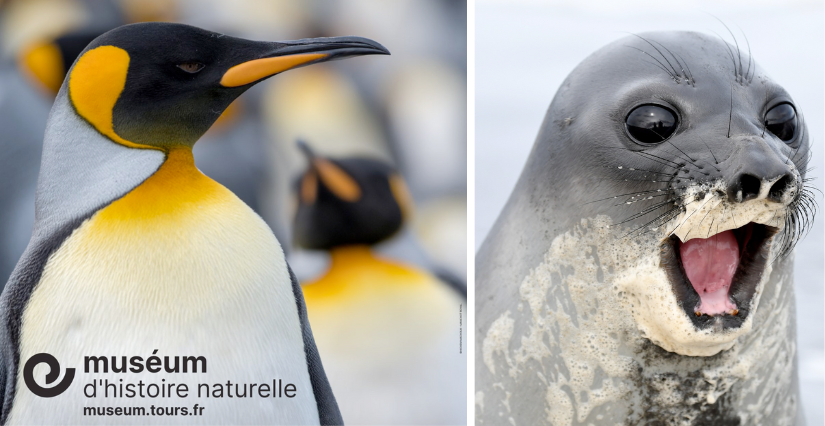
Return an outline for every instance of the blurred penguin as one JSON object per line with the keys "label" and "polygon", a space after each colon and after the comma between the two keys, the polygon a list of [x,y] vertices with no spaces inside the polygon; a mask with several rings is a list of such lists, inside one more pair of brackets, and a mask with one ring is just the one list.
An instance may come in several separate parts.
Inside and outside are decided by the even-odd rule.
{"label": "blurred penguin", "polygon": [[34,202],[45,124],[55,95],[68,68],[90,39],[117,24],[119,15],[115,6],[110,1],[76,0],[11,0],[4,3],[0,12],[0,130],[0,149],[3,153],[0,157],[0,282],[5,283],[28,243],[34,222]]}
{"label": "blurred penguin", "polygon": [[[341,64],[340,69],[347,74],[365,95],[366,102],[377,114],[393,159],[405,177],[418,208],[415,222],[411,228],[415,239],[428,258],[437,260],[439,266],[466,280],[467,266],[466,231],[466,180],[467,166],[466,101],[466,2],[401,0],[389,2],[376,2],[369,0],[353,0],[328,4],[316,16],[322,27],[331,32],[358,30],[385,41],[393,50],[396,60],[382,62],[373,70],[350,72],[349,64]],[[380,80],[379,85],[369,83]]]}
{"label": "blurred penguin", "polygon": [[409,62],[404,70],[394,73],[385,84],[382,102],[401,168],[419,205],[419,212],[413,226],[417,238],[431,259],[438,259],[439,265],[466,280],[467,262],[466,180],[467,172],[466,115],[466,81],[457,69],[442,62],[422,60]]}
{"label": "blurred penguin", "polygon": [[384,160],[362,156],[333,159],[316,155],[305,143],[299,143],[310,164],[294,185],[297,202],[293,231],[295,244],[305,249],[329,251],[331,259],[328,270],[319,278],[304,283],[303,288],[309,317],[331,384],[335,388],[342,413],[351,424],[464,424],[466,420],[466,356],[459,351],[458,317],[465,303],[466,289],[452,287],[430,272],[374,253],[373,246],[397,234],[413,211],[412,200],[401,175]]}
{"label": "blurred penguin", "polygon": [[337,67],[323,64],[292,75],[286,74],[265,87],[262,102],[263,117],[271,142],[266,146],[272,172],[269,176],[268,191],[264,209],[264,218],[290,217],[291,213],[289,207],[290,177],[297,174],[304,163],[303,156],[294,143],[295,139],[303,138],[314,141],[316,149],[329,155],[339,156],[352,155],[368,155],[390,161],[392,157],[388,147],[384,142],[383,133],[379,123],[358,90],[347,77],[339,73]]}

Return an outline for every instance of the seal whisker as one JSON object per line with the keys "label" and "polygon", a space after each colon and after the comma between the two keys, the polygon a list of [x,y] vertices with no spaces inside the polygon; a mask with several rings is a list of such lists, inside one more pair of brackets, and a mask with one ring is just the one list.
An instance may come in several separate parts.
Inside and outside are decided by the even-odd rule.
{"label": "seal whisker", "polygon": [[813,154],[809,148],[804,152],[803,156],[798,162],[796,159],[797,154],[796,153],[792,159],[792,162],[797,165],[797,169],[804,170],[804,172],[799,173],[806,173],[809,171],[814,169],[813,167],[809,169],[808,166],[812,158]]}
{"label": "seal whisker", "polygon": [[722,170],[715,166],[719,164],[719,162],[717,158],[708,144],[707,144],[703,138],[699,137],[697,137],[708,149],[708,151],[711,155],[714,160],[715,164],[710,164],[712,163],[706,162],[706,163],[712,166],[719,172]]}
{"label": "seal whisker", "polygon": [[[694,159],[688,156],[688,161],[692,164],[698,166],[697,161],[701,161],[709,165],[721,173],[721,170],[714,164],[706,160],[700,158]],[[686,155],[689,155],[677,147],[672,142],[668,141],[678,150]],[[711,151],[710,151],[713,157],[718,165],[718,161]],[[706,175],[706,176],[710,174],[704,171],[700,172]],[[704,143],[703,139],[699,138],[703,143]],[[705,142],[706,147],[708,145]],[[667,151],[665,151],[671,153],[673,152]],[[678,156],[678,154],[677,157],[682,158]]]}
{"label": "seal whisker", "polygon": [[[705,204],[713,198],[711,198],[707,200],[700,207],[689,214],[686,218],[682,220],[680,224],[670,232],[668,233],[668,237],[674,234],[674,232],[687,222],[689,219],[695,212],[700,210],[704,208]],[[686,206],[685,207],[690,204],[699,200],[694,200],[684,205]]]}
{"label": "seal whisker", "polygon": [[720,19],[716,18],[726,29],[732,37],[736,47],[738,59],[738,68],[735,64],[734,73],[738,83],[740,79],[742,72],[741,50],[738,44],[738,41],[733,33],[727,25]]}
{"label": "seal whisker", "polygon": [[663,63],[647,52],[634,46],[625,46],[639,51],[639,52],[643,53],[648,56],[654,60],[659,64],[661,69],[665,71],[672,79],[678,83],[679,79],[677,75],[670,71],[666,69],[666,68]]}
{"label": "seal whisker", "polygon": [[733,98],[733,87],[731,83],[730,87],[731,91],[730,92],[730,104],[729,123],[727,135],[727,138],[730,138],[731,127],[732,119]]}
{"label": "seal whisker", "polygon": [[[709,235],[715,221],[716,217],[713,217],[707,231],[706,236],[705,238],[709,238],[710,235]],[[718,230],[718,223],[717,225],[717,232]]]}
{"label": "seal whisker", "polygon": [[774,210],[774,212],[771,218],[768,222],[769,223],[774,223],[776,216],[780,209],[776,209],[778,210]]}
{"label": "seal whisker", "polygon": [[636,154],[644,156],[653,157],[657,159],[663,161],[658,161],[648,158],[650,160],[671,168],[676,169],[680,168],[681,164],[671,161],[659,156],[653,154],[646,151],[638,151],[628,150],[627,148],[619,147],[603,147],[600,149],[615,149],[625,151],[629,151]]}
{"label": "seal whisker", "polygon": [[[809,185],[804,185],[802,189],[803,192],[806,192],[813,196],[813,192],[810,190],[814,190],[820,193],[820,195],[823,195],[823,193],[819,188]],[[816,180],[812,177],[810,178],[803,179],[803,183],[804,183]]]}
{"label": "seal whisker", "polygon": [[[745,79],[748,83],[752,83],[753,76],[752,74],[749,78],[748,76],[750,73],[752,61],[752,56],[751,49],[748,38],[747,37],[743,30],[737,25],[746,41],[747,46],[748,50],[748,67],[745,73]],[[755,73],[755,66],[754,68],[754,75]]]}
{"label": "seal whisker", "polygon": [[668,139],[666,142],[667,142],[681,153],[684,154],[691,163],[694,163],[695,161],[691,156],[676,146],[673,142]]}
{"label": "seal whisker", "polygon": [[[694,159],[688,156],[687,161],[691,164],[696,166],[702,167],[697,164],[697,159]],[[709,165],[714,168],[718,171],[722,171],[713,164],[707,161],[702,159],[698,159]],[[678,158],[684,158],[670,151],[662,149],[664,151],[673,154]],[[687,156],[688,154],[681,150],[677,147],[671,142],[671,146],[672,145],[678,150],[683,153]],[[704,175],[709,176],[710,174],[704,171],[698,171]],[[685,166],[682,164],[680,168]]]}
{"label": "seal whisker", "polygon": [[687,71],[688,76],[690,81],[695,88],[695,83],[696,83],[691,71],[687,63],[681,56],[677,54],[678,57],[682,60]]}
{"label": "seal whisker", "polygon": [[[689,163],[695,165],[695,163],[693,159],[683,157],[671,151],[666,150],[662,148],[662,151],[672,154],[677,158],[684,160]],[[680,164],[680,168],[685,166],[684,162]]]}
{"label": "seal whisker", "polygon": [[630,168],[624,169],[624,166],[602,166],[602,167],[610,169],[616,169],[625,170],[629,172],[631,171],[638,172],[642,172],[662,175],[669,176],[673,176],[672,174],[659,172],[643,169],[634,168]]}
{"label": "seal whisker", "polygon": [[[799,115],[800,119],[800,132],[799,141],[804,140],[806,126],[804,124],[804,114],[800,113]],[[795,162],[796,156],[802,144],[801,143],[791,151],[794,153],[793,157],[789,159],[790,161]],[[811,146],[813,144],[808,144],[808,153]],[[787,164],[788,159],[787,158],[785,164]],[[803,166],[799,168],[804,168]],[[789,155],[790,158],[790,152]]]}
{"label": "seal whisker", "polygon": [[652,190],[640,191],[631,193],[623,194],[605,198],[584,203],[582,204],[585,205],[610,200],[626,196],[630,196],[635,195],[651,193],[656,192],[663,192],[663,190],[661,189],[654,189],[656,190]]}
{"label": "seal whisker", "polygon": [[808,166],[813,158],[813,153],[809,152],[805,156],[804,160],[800,161],[797,167],[800,171],[800,174],[806,174],[809,172],[817,169],[817,167],[815,166],[808,167]]}
{"label": "seal whisker", "polygon": [[[672,216],[677,216],[681,211],[681,207],[676,207],[658,216],[652,220],[631,231],[619,238],[623,239],[643,229],[652,224],[665,218],[665,216],[671,215]],[[665,223],[673,217],[665,219],[663,223]]]}
{"label": "seal whisker", "polygon": [[[644,155],[658,159],[664,161],[658,163],[677,169],[681,167],[679,163],[668,160],[663,157],[661,157],[645,151],[635,151],[640,155]],[[676,166],[671,166],[664,163],[665,162],[670,163],[674,165]],[[651,160],[654,161],[656,160]]]}
{"label": "seal whisker", "polygon": [[[723,208],[722,216],[723,218],[728,209],[728,205],[724,203]],[[717,224],[715,234],[718,234],[719,232],[719,228],[720,224],[718,222]]]}
{"label": "seal whisker", "polygon": [[[734,74],[735,76],[736,74],[736,60],[732,50],[729,43],[718,33],[716,31],[712,31],[718,38],[722,40],[726,47],[730,58],[731,58],[733,64]],[[720,18],[713,17],[717,19],[718,21],[719,19]]]}
{"label": "seal whisker", "polygon": [[805,185],[795,200],[786,207],[786,214],[785,223],[783,231],[777,238],[777,251],[776,255],[772,261],[786,257],[793,249],[798,241],[805,237],[809,233],[818,208],[818,204],[810,189],[818,189],[809,185]]}
{"label": "seal whisker", "polygon": [[803,173],[807,174],[807,173],[817,169],[817,167],[815,166],[808,167],[808,165],[813,158],[813,155],[814,154],[810,153],[806,155],[805,161],[800,164],[801,168],[802,166]]}
{"label": "seal whisker", "polygon": [[764,137],[765,131],[766,131],[767,121],[766,117],[767,113],[768,99],[768,92],[767,87],[765,91],[765,96],[764,111],[761,118],[763,123],[763,128],[762,133],[760,137]]}
{"label": "seal whisker", "polygon": [[[670,75],[672,79],[677,80],[677,77],[673,76],[670,71],[667,70],[667,69],[660,65],[659,64],[644,60],[641,60],[644,62],[655,66],[661,69]],[[630,47],[632,46],[628,46],[626,47]]]}
{"label": "seal whisker", "polygon": [[641,198],[637,200],[628,201],[622,202],[618,204],[613,205],[613,207],[621,206],[624,205],[628,205],[636,203],[640,201],[643,201],[664,196],[668,196],[671,194],[664,193],[666,194],[662,194]]}
{"label": "seal whisker", "polygon": [[[800,114],[801,128],[801,134],[799,138],[800,140],[804,140],[804,134],[806,126],[804,124],[804,115]],[[790,161],[796,163],[796,157],[800,151],[799,150],[803,144],[801,143],[793,150],[794,154]],[[810,153],[810,146],[814,144],[807,144],[805,153],[806,155]],[[807,160],[804,166],[799,164],[799,168],[804,168],[807,164]]]}
{"label": "seal whisker", "polygon": [[660,46],[674,58],[674,60],[681,69],[684,76],[687,82],[689,83],[691,82],[685,69],[686,64],[684,65],[680,62],[678,57],[676,55],[660,42],[653,40],[652,41]]}
{"label": "seal whisker", "polygon": [[[604,180],[608,180],[616,182],[638,182],[655,183],[659,183],[668,184],[671,182],[668,180],[658,180],[638,179],[616,178],[605,177]],[[661,186],[666,187],[667,185]]]}
{"label": "seal whisker", "polygon": [[675,165],[666,164],[664,161],[669,161],[662,158],[649,153],[647,153],[643,151],[637,151],[638,154],[643,156],[648,155],[646,156],[652,157],[663,160],[663,161],[660,161],[656,160],[652,158],[648,158],[648,159],[664,166],[665,167],[667,167],[678,170],[680,168],[678,163],[672,162],[671,163]]}
{"label": "seal whisker", "polygon": [[[717,203],[707,211],[707,212],[699,222],[696,226],[698,227],[702,225],[701,224],[706,218],[723,200],[724,199],[719,199]],[[693,229],[693,227],[691,227],[691,228],[685,236],[686,239],[689,236]],[[705,206],[703,205],[702,209]]]}
{"label": "seal whisker", "polygon": [[[652,42],[641,36],[637,34],[631,33],[631,35],[633,35],[639,38],[648,44],[655,49],[668,64],[671,68],[673,70],[673,74],[676,76],[681,76],[679,73],[672,64],[667,58]],[[677,81],[678,83],[678,78]]]}
{"label": "seal whisker", "polygon": [[677,199],[669,199],[665,201],[654,205],[643,210],[642,211],[632,215],[625,219],[615,224],[620,225],[631,221],[647,215],[660,208],[669,204]]}

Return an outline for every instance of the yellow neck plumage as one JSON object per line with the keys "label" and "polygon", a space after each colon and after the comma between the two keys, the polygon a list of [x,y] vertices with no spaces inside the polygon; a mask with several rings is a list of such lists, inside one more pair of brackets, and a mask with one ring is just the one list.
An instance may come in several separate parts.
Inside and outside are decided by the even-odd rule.
{"label": "yellow neck plumage", "polygon": [[122,220],[153,221],[159,220],[172,221],[186,221],[189,213],[193,210],[205,210],[209,207],[224,203],[229,198],[234,198],[230,191],[200,172],[195,166],[191,149],[187,147],[179,147],[168,151],[166,160],[157,171],[140,185],[101,211],[99,215],[100,222],[117,222]]}
{"label": "yellow neck plumage", "polygon": [[327,273],[317,281],[308,282],[303,286],[304,294],[308,304],[322,303],[326,300],[344,297],[362,297],[358,294],[368,293],[376,295],[402,287],[416,287],[422,285],[429,285],[437,282],[430,275],[409,266],[378,258],[372,252],[368,246],[363,245],[337,247],[330,251],[331,257],[331,264]]}

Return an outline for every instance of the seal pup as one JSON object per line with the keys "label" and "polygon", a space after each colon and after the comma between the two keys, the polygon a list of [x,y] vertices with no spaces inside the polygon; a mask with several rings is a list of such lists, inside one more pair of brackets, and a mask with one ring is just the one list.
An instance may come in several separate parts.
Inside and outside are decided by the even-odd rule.
{"label": "seal pup", "polygon": [[756,64],[747,50],[714,37],[692,32],[664,32],[628,36],[597,51],[579,65],[565,80],[552,102],[515,190],[477,255],[476,410],[477,424],[544,424],[793,425],[799,409],[792,274],[793,246],[810,224],[815,206],[804,176],[811,153],[803,116],[788,93]]}

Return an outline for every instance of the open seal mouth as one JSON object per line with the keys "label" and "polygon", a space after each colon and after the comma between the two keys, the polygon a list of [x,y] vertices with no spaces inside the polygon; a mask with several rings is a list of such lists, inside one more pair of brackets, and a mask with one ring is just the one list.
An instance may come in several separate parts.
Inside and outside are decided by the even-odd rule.
{"label": "open seal mouth", "polygon": [[769,262],[770,242],[779,229],[767,225],[751,222],[741,227],[727,230],[705,238],[693,238],[684,243],[674,234],[661,245],[661,260],[680,306],[698,329],[711,329],[719,331],[741,327],[754,307],[753,301],[766,266]]}

